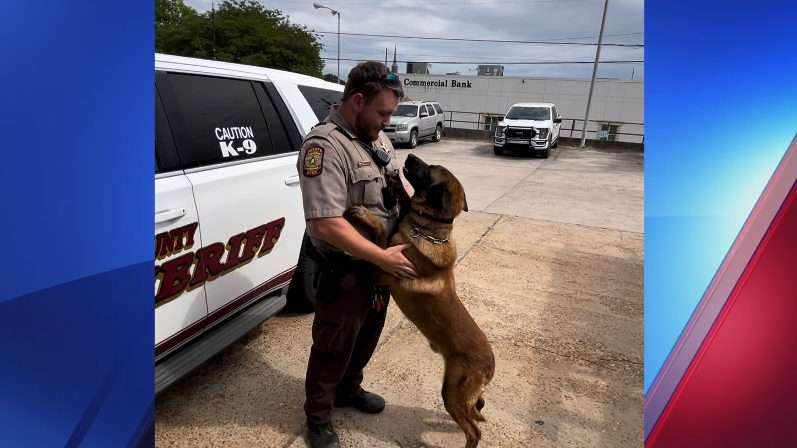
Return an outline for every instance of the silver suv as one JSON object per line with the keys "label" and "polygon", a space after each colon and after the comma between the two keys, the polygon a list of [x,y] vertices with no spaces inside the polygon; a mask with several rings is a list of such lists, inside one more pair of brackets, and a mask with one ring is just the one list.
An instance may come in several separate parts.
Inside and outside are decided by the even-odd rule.
{"label": "silver suv", "polygon": [[390,125],[383,130],[392,142],[406,144],[411,148],[415,148],[419,138],[431,137],[433,142],[440,142],[444,125],[444,116],[442,107],[436,101],[407,101],[399,103],[397,110],[392,116]]}

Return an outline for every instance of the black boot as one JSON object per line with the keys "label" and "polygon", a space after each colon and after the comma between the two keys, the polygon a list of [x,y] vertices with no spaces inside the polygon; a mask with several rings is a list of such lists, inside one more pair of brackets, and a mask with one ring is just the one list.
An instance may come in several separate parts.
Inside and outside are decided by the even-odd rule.
{"label": "black boot", "polygon": [[315,424],[309,421],[308,422],[309,436],[311,448],[340,448],[340,444],[339,439],[330,422]]}
{"label": "black boot", "polygon": [[378,395],[366,391],[361,389],[360,394],[353,398],[346,400],[340,400],[336,399],[334,405],[335,407],[340,408],[350,406],[364,413],[375,414],[382,412],[385,407],[385,402],[383,398]]}

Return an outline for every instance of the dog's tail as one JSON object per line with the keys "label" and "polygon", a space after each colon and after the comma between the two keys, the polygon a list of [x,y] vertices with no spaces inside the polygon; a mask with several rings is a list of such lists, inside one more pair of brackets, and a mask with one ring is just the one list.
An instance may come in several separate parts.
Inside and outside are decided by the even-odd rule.
{"label": "dog's tail", "polygon": [[483,394],[486,387],[492,380],[495,372],[495,358],[491,348],[490,350],[490,359],[485,371],[485,375],[481,378],[481,382],[475,402],[471,409],[470,413],[472,418],[477,421],[485,421],[485,419],[480,412],[485,405],[485,401]]}
{"label": "dog's tail", "polygon": [[470,413],[472,418],[477,421],[486,421],[480,411],[483,407],[485,403],[484,397],[480,395],[472,408]]}
{"label": "dog's tail", "polygon": [[471,418],[477,421],[486,421],[480,411],[485,406],[485,400],[483,396],[484,389],[484,385],[482,385],[473,403],[470,407],[470,411],[469,411]]}

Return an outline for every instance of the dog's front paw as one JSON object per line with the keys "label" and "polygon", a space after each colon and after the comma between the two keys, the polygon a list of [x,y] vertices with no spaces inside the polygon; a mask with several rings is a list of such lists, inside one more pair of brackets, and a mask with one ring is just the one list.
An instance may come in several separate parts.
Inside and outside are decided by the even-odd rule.
{"label": "dog's front paw", "polygon": [[355,218],[364,219],[366,213],[368,213],[367,209],[364,206],[359,205],[348,208],[344,214],[344,218],[348,219]]}

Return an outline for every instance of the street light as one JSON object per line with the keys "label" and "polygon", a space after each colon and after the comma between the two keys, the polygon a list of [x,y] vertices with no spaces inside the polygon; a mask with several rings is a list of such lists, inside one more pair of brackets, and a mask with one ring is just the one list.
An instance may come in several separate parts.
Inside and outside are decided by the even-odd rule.
{"label": "street light", "polygon": [[338,30],[337,35],[338,39],[337,48],[338,55],[337,60],[338,69],[337,76],[339,85],[341,83],[340,74],[340,12],[337,11],[325,6],[321,5],[317,3],[312,4],[316,10],[321,8],[331,10],[333,16],[337,14],[338,20]]}

